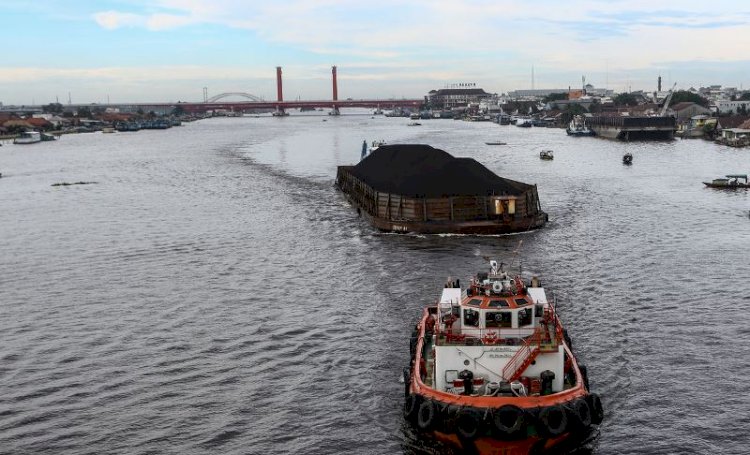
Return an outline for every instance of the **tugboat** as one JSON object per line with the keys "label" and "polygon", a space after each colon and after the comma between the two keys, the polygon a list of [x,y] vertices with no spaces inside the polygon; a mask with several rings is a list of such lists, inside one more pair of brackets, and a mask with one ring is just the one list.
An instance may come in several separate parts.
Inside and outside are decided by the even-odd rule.
{"label": "tugboat", "polygon": [[747,174],[731,174],[726,176],[726,178],[720,178],[714,179],[710,182],[703,182],[706,186],[711,188],[730,189],[745,189],[750,188],[750,184]]}
{"label": "tugboat", "polygon": [[603,420],[604,413],[599,395],[590,392],[586,367],[578,364],[572,350],[572,343],[561,323],[552,300],[548,298],[537,276],[527,282],[520,276],[511,277],[497,261],[490,261],[490,272],[479,272],[463,290],[458,280],[447,283],[438,302],[426,307],[411,337],[411,366],[404,370],[405,390],[404,418],[419,430],[467,453],[486,453],[510,455],[533,453],[557,453],[563,446],[583,442]]}

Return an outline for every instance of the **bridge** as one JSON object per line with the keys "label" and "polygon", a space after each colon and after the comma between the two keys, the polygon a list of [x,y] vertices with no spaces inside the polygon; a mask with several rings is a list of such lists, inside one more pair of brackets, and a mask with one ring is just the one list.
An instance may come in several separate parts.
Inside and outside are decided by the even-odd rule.
{"label": "bridge", "polygon": [[[185,112],[194,114],[220,110],[236,112],[273,110],[283,115],[287,109],[304,108],[315,109],[322,108],[331,109],[333,114],[338,114],[340,108],[372,108],[387,109],[404,108],[417,111],[424,103],[425,99],[354,99],[338,100],[337,67],[332,66],[332,99],[328,100],[283,101],[282,71],[281,67],[276,67],[277,85],[277,99],[273,101],[267,101],[255,95],[245,92],[227,92],[208,98],[204,87],[204,102],[133,103],[105,104],[68,104],[69,108],[91,108],[95,107],[110,108],[117,108],[125,112],[134,112],[140,109],[146,112],[153,111],[160,114],[168,114],[178,106]],[[44,106],[1,106],[0,110],[10,112],[41,112]],[[224,99],[238,97],[246,99],[241,101],[228,101]]]}
{"label": "bridge", "polygon": [[[224,93],[208,98],[204,92],[204,103],[194,103],[188,102],[175,104],[171,103],[162,103],[166,105],[179,105],[185,112],[196,113],[214,110],[226,110],[238,112],[253,110],[265,110],[272,109],[283,114],[287,109],[302,108],[330,108],[334,113],[338,113],[340,108],[376,108],[387,109],[402,108],[417,109],[424,103],[424,99],[362,99],[356,100],[349,98],[345,100],[338,100],[337,73],[337,66],[332,66],[332,100],[294,101],[283,101],[282,67],[276,67],[277,91],[277,101],[265,101],[261,98],[246,92],[232,92]],[[221,100],[231,97],[240,97],[248,100],[235,102]],[[158,106],[157,102],[148,106]]]}

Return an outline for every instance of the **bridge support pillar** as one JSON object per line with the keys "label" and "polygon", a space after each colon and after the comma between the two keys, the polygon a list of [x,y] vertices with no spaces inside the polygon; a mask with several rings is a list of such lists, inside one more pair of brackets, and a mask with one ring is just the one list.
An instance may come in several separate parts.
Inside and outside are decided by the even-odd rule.
{"label": "bridge support pillar", "polygon": [[334,105],[333,104],[332,109],[329,113],[329,115],[336,116],[340,115],[340,112],[338,106]]}

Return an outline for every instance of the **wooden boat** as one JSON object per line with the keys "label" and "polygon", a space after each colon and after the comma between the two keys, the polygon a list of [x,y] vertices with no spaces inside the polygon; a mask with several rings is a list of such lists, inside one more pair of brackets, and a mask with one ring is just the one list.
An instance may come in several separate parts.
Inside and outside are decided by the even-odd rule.
{"label": "wooden boat", "polygon": [[633,160],[633,157],[631,153],[626,153],[623,157],[623,164],[627,165],[631,165]]}
{"label": "wooden boat", "polygon": [[412,425],[443,442],[454,445],[464,453],[520,454],[535,453],[559,453],[560,445],[579,443],[589,436],[593,428],[602,422],[604,415],[600,397],[589,390],[587,368],[578,363],[572,349],[572,343],[540,281],[535,277],[528,282],[519,276],[512,277],[495,261],[490,261],[491,271],[478,273],[463,290],[458,281],[446,283],[439,301],[426,307],[412,334],[410,344],[411,366],[404,370],[405,386],[404,418]]}
{"label": "wooden boat", "polygon": [[726,178],[718,178],[711,181],[713,182],[703,182],[707,187],[725,189],[743,189],[750,188],[750,184],[748,181],[748,175],[744,174],[733,174],[731,175],[726,175]]}
{"label": "wooden boat", "polygon": [[541,210],[536,186],[500,177],[471,158],[456,158],[444,151],[425,145],[380,145],[355,166],[338,166],[335,186],[341,190],[360,215],[381,231],[392,232],[483,234],[500,234],[532,230],[544,225],[548,219],[547,214]]}
{"label": "wooden boat", "polygon": [[485,142],[486,145],[507,145],[507,143],[506,142],[502,142],[496,141],[498,142]]}
{"label": "wooden boat", "polygon": [[540,159],[545,160],[553,160],[554,158],[553,152],[550,150],[547,150],[540,152]]}

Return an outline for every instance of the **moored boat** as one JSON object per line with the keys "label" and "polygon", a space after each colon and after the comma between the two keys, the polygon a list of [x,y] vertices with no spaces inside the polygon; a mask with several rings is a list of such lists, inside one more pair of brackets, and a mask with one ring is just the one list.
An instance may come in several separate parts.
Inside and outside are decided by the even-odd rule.
{"label": "moored boat", "polygon": [[633,160],[633,156],[632,154],[628,152],[623,157],[623,164],[627,165],[631,165]]}
{"label": "moored boat", "polygon": [[24,131],[19,134],[13,141],[14,144],[28,144],[37,143],[42,141],[41,133],[37,131]]}
{"label": "moored boat", "polygon": [[726,176],[726,178],[720,178],[714,179],[710,182],[703,182],[707,187],[725,189],[743,189],[750,188],[750,183],[748,180],[748,174],[731,174]]}
{"label": "moored boat", "polygon": [[404,370],[405,384],[404,418],[419,430],[468,453],[500,453],[509,455],[544,452],[555,453],[563,444],[574,444],[587,438],[604,417],[601,401],[598,395],[590,392],[586,367],[578,364],[572,350],[572,344],[557,314],[552,300],[548,298],[538,278],[534,277],[528,282],[520,276],[511,276],[495,261],[490,261],[491,271],[477,273],[465,290],[458,281],[446,283],[439,301],[426,307],[412,335],[410,344],[411,358],[410,368]]}
{"label": "moored boat", "polygon": [[587,127],[584,116],[577,115],[573,117],[573,118],[566,129],[566,133],[571,136],[592,136],[596,134],[590,129]]}
{"label": "moored boat", "polygon": [[554,158],[553,151],[550,150],[540,151],[540,159],[545,160],[553,160]]}

